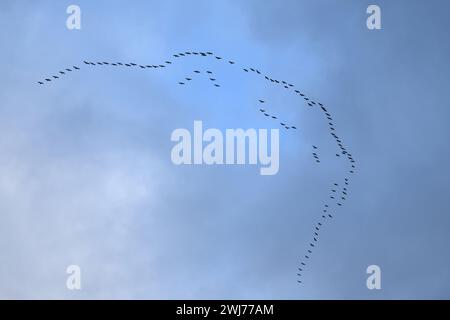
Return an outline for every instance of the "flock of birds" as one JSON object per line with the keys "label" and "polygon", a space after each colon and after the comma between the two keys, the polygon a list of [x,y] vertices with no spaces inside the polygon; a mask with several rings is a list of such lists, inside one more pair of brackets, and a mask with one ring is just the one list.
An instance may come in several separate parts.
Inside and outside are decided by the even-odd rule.
{"label": "flock of birds", "polygon": [[[354,158],[347,148],[338,134],[334,124],[332,115],[322,103],[315,101],[309,97],[290,83],[270,76],[253,67],[247,67],[241,66],[241,71],[247,74],[253,74],[276,86],[280,86],[286,90],[290,90],[304,101],[304,105],[321,111],[328,126],[329,132],[337,147],[336,157],[345,157],[348,163],[348,169],[342,181],[334,182],[330,187],[329,198],[324,202],[321,214],[312,231],[311,239],[308,244],[305,252],[300,260],[297,275],[297,282],[301,284],[305,270],[318,244],[321,233],[327,221],[333,218],[337,208],[342,207],[347,198],[349,191],[350,175],[354,174],[356,168]],[[131,62],[126,63],[122,62],[88,61],[83,61],[84,65],[89,66],[109,66],[117,68],[123,67],[127,68],[150,69],[162,69],[168,67],[175,62],[167,60],[161,64],[138,64]],[[179,53],[172,55],[175,60],[180,60],[189,56],[195,56],[211,58],[219,63],[224,62],[230,66],[237,67],[236,62],[232,60],[225,59],[209,51],[205,52],[188,51]],[[177,83],[182,86],[192,81],[195,75],[204,74],[209,80],[214,87],[220,88],[222,86],[218,82],[212,71],[208,70],[204,71],[194,70],[192,75],[186,77]],[[74,65],[70,68],[63,69],[56,74],[37,82],[40,86],[48,82],[56,81],[74,71],[78,71],[82,68]],[[279,125],[288,130],[292,129],[297,131],[297,127],[279,119],[279,117],[269,113],[264,107],[258,110],[268,119],[278,121]],[[319,156],[319,149],[316,145],[312,145],[312,156],[317,164],[321,163]],[[263,105],[267,102],[262,99],[258,99],[259,105]]]}

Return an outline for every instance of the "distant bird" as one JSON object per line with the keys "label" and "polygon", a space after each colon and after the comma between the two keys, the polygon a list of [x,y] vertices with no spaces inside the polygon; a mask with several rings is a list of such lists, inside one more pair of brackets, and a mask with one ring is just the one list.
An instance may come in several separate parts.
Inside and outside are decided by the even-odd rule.
{"label": "distant bird", "polygon": [[266,101],[262,100],[259,100],[260,103],[264,103]]}
{"label": "distant bird", "polygon": [[67,71],[71,72],[73,70],[69,69],[64,69]]}
{"label": "distant bird", "polygon": [[210,71],[205,71],[209,74],[212,74],[212,72]]}
{"label": "distant bird", "polygon": [[222,58],[218,56],[214,57],[219,60],[223,59]]}
{"label": "distant bird", "polygon": [[317,147],[313,145],[312,147],[315,149],[317,149]]}
{"label": "distant bird", "polygon": [[166,64],[172,64],[172,62],[170,61],[165,61]]}
{"label": "distant bird", "polygon": [[265,110],[263,109],[258,109],[262,112],[265,112]]}
{"label": "distant bird", "polygon": [[235,64],[235,62],[231,61],[228,62],[231,64]]}
{"label": "distant bird", "polygon": [[172,55],[177,58],[180,56],[176,55]]}
{"label": "distant bird", "polygon": [[85,64],[89,65],[90,63],[91,62],[83,61]]}
{"label": "distant bird", "polygon": [[179,82],[180,85],[184,85],[186,83],[182,82]]}
{"label": "distant bird", "polygon": [[292,129],[298,129],[294,126],[291,126]]}
{"label": "distant bird", "polygon": [[65,75],[65,72],[61,71],[59,71],[59,73]]}
{"label": "distant bird", "polygon": [[264,114],[265,116],[269,116],[269,114],[265,113]]}
{"label": "distant bird", "polygon": [[37,82],[41,85],[45,84],[43,82],[39,81]]}
{"label": "distant bird", "polygon": [[191,81],[193,79],[189,78],[184,78],[188,81]]}
{"label": "distant bird", "polygon": [[283,126],[285,126],[285,124],[281,122],[279,123]]}
{"label": "distant bird", "polygon": [[272,116],[272,119],[277,119],[277,117],[276,116]]}
{"label": "distant bird", "polygon": [[220,85],[216,84],[213,85],[216,87],[220,87]]}
{"label": "distant bird", "polygon": [[46,78],[45,81],[51,82],[53,80]]}
{"label": "distant bird", "polygon": [[196,73],[200,73],[200,71],[196,70],[193,71]]}
{"label": "distant bird", "polygon": [[306,258],[309,259],[309,256],[305,255]]}
{"label": "distant bird", "polygon": [[248,70],[244,68],[242,69],[246,72],[248,72]]}
{"label": "distant bird", "polygon": [[57,76],[53,76],[53,78],[58,79],[60,78]]}
{"label": "distant bird", "polygon": [[76,70],[80,70],[81,69],[75,66],[72,67]]}
{"label": "distant bird", "polygon": [[342,204],[340,203],[336,203],[340,206],[342,206]]}
{"label": "distant bird", "polygon": [[212,81],[216,81],[216,79],[214,78],[208,78]]}
{"label": "distant bird", "polygon": [[315,237],[313,238],[316,243],[317,241],[317,239]]}

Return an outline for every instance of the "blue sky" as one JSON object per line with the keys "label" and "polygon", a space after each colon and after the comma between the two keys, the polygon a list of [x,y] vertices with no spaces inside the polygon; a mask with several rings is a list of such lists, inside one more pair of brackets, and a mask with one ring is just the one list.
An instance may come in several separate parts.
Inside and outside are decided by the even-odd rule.
{"label": "blue sky", "polygon": [[[450,298],[449,209],[448,85],[449,81],[449,4],[445,1],[328,1],[94,1],[6,1],[0,4],[1,69],[0,114],[0,294],[1,298],[127,299],[222,298],[245,299],[375,299]],[[277,123],[267,121],[258,111],[258,97],[270,101],[278,114],[299,127],[298,132],[280,131],[280,172],[274,176],[261,176],[255,166],[174,166],[170,159],[170,133],[177,128],[192,128],[194,120],[201,120],[207,128],[278,128]],[[253,66],[278,79],[284,79],[327,106],[346,145],[357,160],[358,170],[351,182],[350,195],[331,223],[327,224],[299,287],[296,272],[329,191],[329,183],[342,178],[343,164],[334,158],[335,149],[319,112],[312,112],[299,97],[242,73],[240,66]],[[87,67],[81,61],[114,61],[159,64],[181,51],[210,51],[236,61],[236,68],[199,58],[191,58],[166,70]],[[223,86],[218,90],[202,79],[182,88],[177,83],[195,69],[212,69]],[[82,269],[82,291],[66,290],[66,266],[77,263]],[[371,31],[366,28],[366,6],[377,3],[382,9],[382,30]],[[66,29],[66,9],[72,3],[82,7],[82,30]],[[374,263],[382,269],[382,290],[366,289],[366,268]],[[81,70],[43,87],[36,82],[76,64]],[[324,152],[320,167],[311,156],[311,144],[318,144]]]}

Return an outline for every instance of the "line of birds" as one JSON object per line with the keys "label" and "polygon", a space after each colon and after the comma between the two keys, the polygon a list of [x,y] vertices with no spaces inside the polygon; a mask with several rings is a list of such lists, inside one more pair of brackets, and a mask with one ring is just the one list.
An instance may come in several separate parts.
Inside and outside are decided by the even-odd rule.
{"label": "line of birds", "polygon": [[[279,120],[277,116],[274,115],[269,113],[266,109],[259,109],[259,110],[265,117],[276,120]],[[288,125],[284,122],[279,122],[279,124],[285,128],[287,130],[292,129],[297,130],[297,127],[292,125]],[[258,99],[259,103],[264,104],[265,102],[264,100]]]}
{"label": "line of birds", "polygon": [[[339,150],[335,157],[345,156],[350,165],[348,173],[352,174],[355,173],[355,161],[344,145],[341,138],[336,133],[336,129],[331,115],[323,104],[315,101],[299,90],[292,84],[283,80],[276,79],[268,75],[253,67],[242,67],[242,71],[249,74],[252,73],[275,85],[279,85],[288,90],[292,90],[296,94],[303,99],[305,105],[312,107],[316,107],[324,114],[331,135],[335,142]],[[345,177],[343,182],[345,186],[341,188],[341,194],[337,197],[337,191],[338,183],[334,183],[330,192],[329,200],[326,201],[323,207],[320,220],[314,226],[312,238],[298,268],[298,283],[302,283],[303,272],[312,255],[314,249],[316,249],[321,229],[324,227],[324,222],[328,219],[333,218],[329,201],[340,207],[347,197],[349,184],[349,178]],[[117,62],[107,62],[103,61],[99,62],[83,61],[85,65],[95,66],[97,65],[104,66],[104,65],[117,67],[122,66],[130,68],[135,67],[142,69],[154,69],[163,68],[172,65],[172,61],[167,60],[162,64],[153,65]],[[189,56],[212,57],[217,61],[224,61],[231,65],[235,65],[235,61],[224,59],[209,51],[203,52],[187,51],[172,55],[177,59]],[[312,155],[317,163],[321,163],[318,153],[318,146],[312,145],[313,150]],[[268,119],[278,120],[279,118],[269,113],[264,109],[258,110],[265,115]],[[38,81],[39,85],[43,85],[45,81],[50,82],[54,79],[59,79],[59,76],[53,74],[52,78],[46,78],[42,81]],[[68,68],[63,71],[59,71],[59,75],[66,75],[65,71],[70,72],[81,68],[73,65],[73,68]],[[215,87],[221,87],[212,76],[212,71],[206,71],[207,75],[211,75],[208,79],[213,82]],[[181,85],[184,85],[194,77],[186,77],[183,81],[177,82]],[[282,122],[279,123],[287,129],[298,129],[294,126],[289,126]],[[199,70],[194,70],[195,75],[201,73]],[[266,102],[263,100],[258,101],[262,104]]]}

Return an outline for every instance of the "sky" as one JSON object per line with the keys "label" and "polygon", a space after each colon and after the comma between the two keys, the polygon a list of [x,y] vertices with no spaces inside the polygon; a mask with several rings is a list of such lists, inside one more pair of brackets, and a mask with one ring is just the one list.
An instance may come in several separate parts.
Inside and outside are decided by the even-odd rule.
{"label": "sky", "polygon": [[[43,1],[3,0],[0,4],[1,73],[0,118],[0,298],[7,299],[450,299],[450,233],[449,176],[449,87],[450,26],[448,1],[273,0],[167,1]],[[256,165],[176,166],[171,162],[171,133],[178,128],[192,129],[195,120],[202,120],[205,128],[249,128],[280,129],[280,170],[275,176],[261,176]],[[299,285],[297,273],[332,183],[343,178],[344,159],[334,157],[336,150],[320,111],[309,108],[299,96],[242,71],[242,67],[253,67],[280,80],[284,79],[327,107],[344,142],[358,163],[345,204],[325,226]],[[168,68],[150,69],[85,65],[82,60],[155,64],[174,61]],[[299,130],[285,130],[260,114],[258,99],[264,99],[272,110]],[[177,61],[172,55],[184,51],[209,51],[237,63],[233,65],[199,57],[187,57]],[[212,87],[210,80],[199,78],[184,86],[177,84],[195,70],[213,70],[221,88]],[[380,6],[382,30],[368,30],[366,8],[372,3]],[[81,8],[81,30],[68,30],[66,8],[74,3]],[[82,290],[69,290],[66,286],[68,265],[80,266]],[[366,267],[377,264],[381,269],[381,290],[368,290]],[[36,82],[76,65],[81,69],[42,86]],[[321,164],[317,164],[311,154],[311,145],[320,145]]]}

